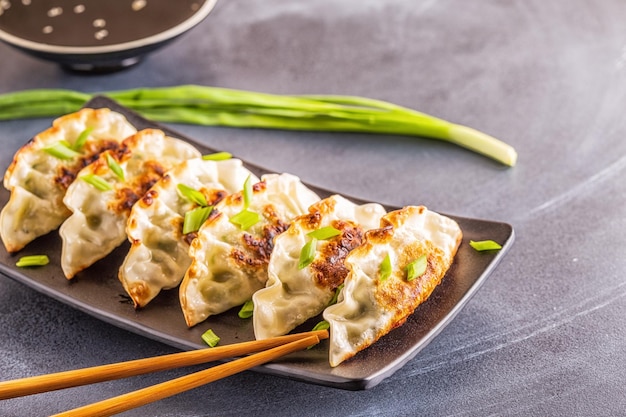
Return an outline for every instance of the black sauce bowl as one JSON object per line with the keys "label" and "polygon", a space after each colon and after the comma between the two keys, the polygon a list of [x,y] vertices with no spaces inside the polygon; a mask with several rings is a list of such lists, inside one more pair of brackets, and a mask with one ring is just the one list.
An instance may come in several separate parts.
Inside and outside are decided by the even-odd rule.
{"label": "black sauce bowl", "polygon": [[0,0],[0,40],[35,57],[55,62],[67,69],[84,72],[110,72],[129,67],[140,61],[142,57],[160,48],[197,25],[211,12],[217,0],[10,0]]}

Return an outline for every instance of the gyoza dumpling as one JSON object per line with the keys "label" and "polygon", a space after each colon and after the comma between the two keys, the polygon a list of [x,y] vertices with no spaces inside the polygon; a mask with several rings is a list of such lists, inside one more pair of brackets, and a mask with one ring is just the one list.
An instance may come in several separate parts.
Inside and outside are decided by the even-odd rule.
{"label": "gyoza dumpling", "polygon": [[53,120],[52,127],[38,134],[18,151],[4,175],[4,187],[12,192],[10,199],[0,214],[0,235],[8,252],[16,252],[36,238],[55,229],[71,214],[62,201],[67,188],[73,181],[77,172],[96,158],[98,154],[107,149],[115,149],[123,139],[133,134],[136,130],[121,114],[105,109],[86,109]]}
{"label": "gyoza dumpling", "polygon": [[[295,218],[288,230],[276,238],[268,269],[268,280],[265,287],[253,295],[254,312],[253,317],[255,337],[261,339],[282,335],[287,333],[310,318],[319,314],[329,305],[338,287],[343,283],[348,271],[344,264],[345,258],[351,250],[361,245],[366,230],[380,227],[380,218],[386,213],[381,205],[372,203],[359,206],[339,195],[333,195],[309,207],[309,213]],[[315,252],[308,265],[300,269],[299,262],[304,246],[312,240],[310,233],[316,238]],[[324,239],[324,231],[334,236]]]}
{"label": "gyoza dumpling", "polygon": [[191,145],[178,139],[167,137],[161,130],[147,129],[139,132],[123,141],[122,146],[118,151],[104,151],[97,160],[80,171],[75,182],[70,185],[63,201],[73,214],[61,225],[60,232],[63,242],[62,246],[61,265],[65,275],[69,280],[79,272],[105,256],[126,239],[125,227],[128,216],[132,207],[165,172],[184,160],[201,156],[199,151]]}
{"label": "gyoza dumpling", "polygon": [[440,282],[451,265],[462,237],[462,233],[457,223],[451,219],[420,206],[405,208],[386,214],[381,221],[381,228],[367,232],[363,245],[351,252],[345,262],[349,270],[343,289],[340,294],[338,303],[327,308],[323,315],[330,325],[329,363],[334,367],[369,346],[392,329],[402,325],[420,304],[425,301]]}
{"label": "gyoza dumpling", "polygon": [[[185,214],[202,206],[183,195],[178,188],[180,184],[202,193],[207,206],[213,205],[229,194],[241,190],[242,185],[251,173],[242,164],[238,159],[215,161],[195,158],[183,162],[166,173],[132,208],[126,228],[131,247],[119,272],[119,278],[127,292],[133,300],[136,307],[143,307],[163,289],[174,288],[179,284],[191,262],[188,252],[190,243],[197,235],[196,231],[184,234],[183,229]],[[256,183],[259,179],[252,175],[251,180]]]}
{"label": "gyoza dumpling", "polygon": [[[180,300],[187,325],[192,326],[203,321],[211,315],[222,313],[251,299],[254,292],[264,287],[267,280],[267,266],[272,251],[274,237],[286,230],[293,218],[306,212],[309,206],[319,200],[318,196],[300,182],[299,178],[289,174],[269,174],[262,177],[262,181],[253,185],[251,195],[244,191],[228,196],[218,204],[198,233],[198,237],[191,244],[189,253],[193,262],[187,271],[180,288]],[[238,220],[246,223],[251,217],[253,224],[248,227],[235,224]]]}

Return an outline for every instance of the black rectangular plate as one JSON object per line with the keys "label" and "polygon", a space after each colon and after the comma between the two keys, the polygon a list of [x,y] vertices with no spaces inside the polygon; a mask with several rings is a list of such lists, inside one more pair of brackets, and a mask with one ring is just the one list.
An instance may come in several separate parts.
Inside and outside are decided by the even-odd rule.
{"label": "black rectangular plate", "polygon": [[[358,390],[371,388],[400,368],[423,348],[448,324],[475,293],[512,245],[514,238],[513,228],[506,223],[450,216],[458,222],[463,232],[463,239],[452,267],[428,300],[420,306],[404,325],[394,330],[354,358],[335,368],[328,366],[328,341],[324,341],[312,349],[290,355],[276,362],[255,368],[256,371],[301,381],[349,390]],[[56,231],[37,239],[18,254],[8,254],[3,245],[0,249],[0,271],[9,277],[53,298],[116,326],[184,350],[188,350],[206,347],[201,340],[201,334],[211,327],[221,338],[221,344],[236,343],[254,339],[251,319],[240,320],[235,309],[214,317],[190,329],[185,324],[178,300],[178,290],[164,291],[146,307],[136,311],[117,278],[117,271],[128,249],[126,243],[69,282],[64,276],[60,267],[61,240]],[[125,115],[137,129],[160,128],[169,135],[193,143],[203,154],[215,151],[166,127],[148,120],[104,97],[96,97],[86,105],[94,108],[107,107]],[[29,254],[47,254],[51,261],[48,266],[40,268],[16,268],[15,263],[19,257]],[[492,239],[504,245],[500,251],[477,252],[468,245],[469,240],[479,240]],[[321,318],[317,316],[293,331],[309,331]],[[0,192],[0,206],[4,206],[9,198],[9,192],[3,189]],[[258,175],[271,171],[249,164],[245,165]],[[333,194],[332,191],[311,187],[323,197]],[[364,202],[351,197],[356,204]]]}

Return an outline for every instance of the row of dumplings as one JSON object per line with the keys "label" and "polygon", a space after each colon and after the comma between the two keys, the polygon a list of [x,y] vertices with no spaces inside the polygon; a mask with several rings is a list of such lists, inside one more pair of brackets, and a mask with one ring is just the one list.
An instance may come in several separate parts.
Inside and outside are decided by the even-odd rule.
{"label": "row of dumplings", "polygon": [[321,313],[330,326],[329,363],[335,367],[403,323],[437,286],[452,263],[461,238],[461,230],[454,220],[416,205],[388,213],[377,203],[358,205],[338,194],[322,199],[291,174],[267,174],[258,179],[237,159],[204,158],[194,146],[154,129],[137,131],[121,114],[105,109],[84,109],[55,120],[52,127],[38,135],[18,151],[5,174],[4,184],[12,195],[0,214],[0,235],[8,252],[17,252],[34,239],[60,227],[62,242],[61,267],[69,280],[129,239],[130,248],[119,269],[119,280],[137,308],[145,306],[163,290],[179,287],[180,304],[188,327],[252,300],[254,333],[257,340],[285,334]]}

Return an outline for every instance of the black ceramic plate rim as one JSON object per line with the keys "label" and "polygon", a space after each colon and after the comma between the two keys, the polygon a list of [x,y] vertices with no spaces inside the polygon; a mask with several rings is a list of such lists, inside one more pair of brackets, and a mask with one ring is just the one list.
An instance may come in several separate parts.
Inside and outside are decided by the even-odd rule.
{"label": "black ceramic plate rim", "polygon": [[159,33],[143,38],[121,43],[109,45],[77,47],[65,46],[36,42],[21,38],[0,29],[0,40],[12,45],[25,49],[35,51],[63,55],[83,55],[100,54],[131,50],[155,44],[169,40],[183,33],[192,28],[203,20],[212,10],[218,0],[206,0],[200,8],[188,19],[173,27]]}
{"label": "black ceramic plate rim", "polygon": [[[328,341],[323,342],[309,351],[291,355],[280,361],[254,368],[255,371],[310,383],[349,390],[370,389],[394,373],[410,360],[447,326],[479,289],[514,242],[514,229],[507,223],[450,216],[459,223],[465,235],[451,269],[427,301],[422,304],[403,326],[395,329],[372,346],[361,352],[353,359],[331,369],[327,357]],[[157,304],[160,296],[151,303],[159,305],[152,310],[135,311],[131,304],[122,306],[91,302],[85,294],[90,286],[103,293],[108,292],[109,300],[123,292],[121,284],[104,280],[100,284],[98,274],[67,282],[60,270],[36,270],[17,268],[14,263],[24,252],[40,250],[50,242],[57,246],[58,233],[52,233],[38,239],[21,252],[13,256],[6,253],[4,246],[0,244],[0,272],[50,297],[115,326],[183,350],[205,348],[199,336],[207,327],[226,326],[227,330],[221,329],[225,336],[231,338],[230,343],[253,339],[249,323],[243,326],[233,310],[215,317],[215,321],[202,328],[203,323],[189,330],[180,320],[180,328],[168,309],[173,306]],[[216,151],[157,123],[151,122],[105,97],[97,97],[88,103],[87,107],[108,107],[125,115],[138,128],[159,128],[171,136],[185,140],[195,145],[203,152]],[[468,240],[494,237],[504,246],[498,252],[477,252],[469,247]],[[244,162],[256,174],[273,171]],[[163,307],[159,313],[172,322],[155,321],[154,312]],[[0,205],[5,205],[9,192],[0,189]],[[322,195],[329,195],[334,192],[306,184]],[[120,267],[114,260],[106,263],[114,268]],[[345,196],[358,204],[365,201]],[[294,330],[305,331],[308,327]]]}

